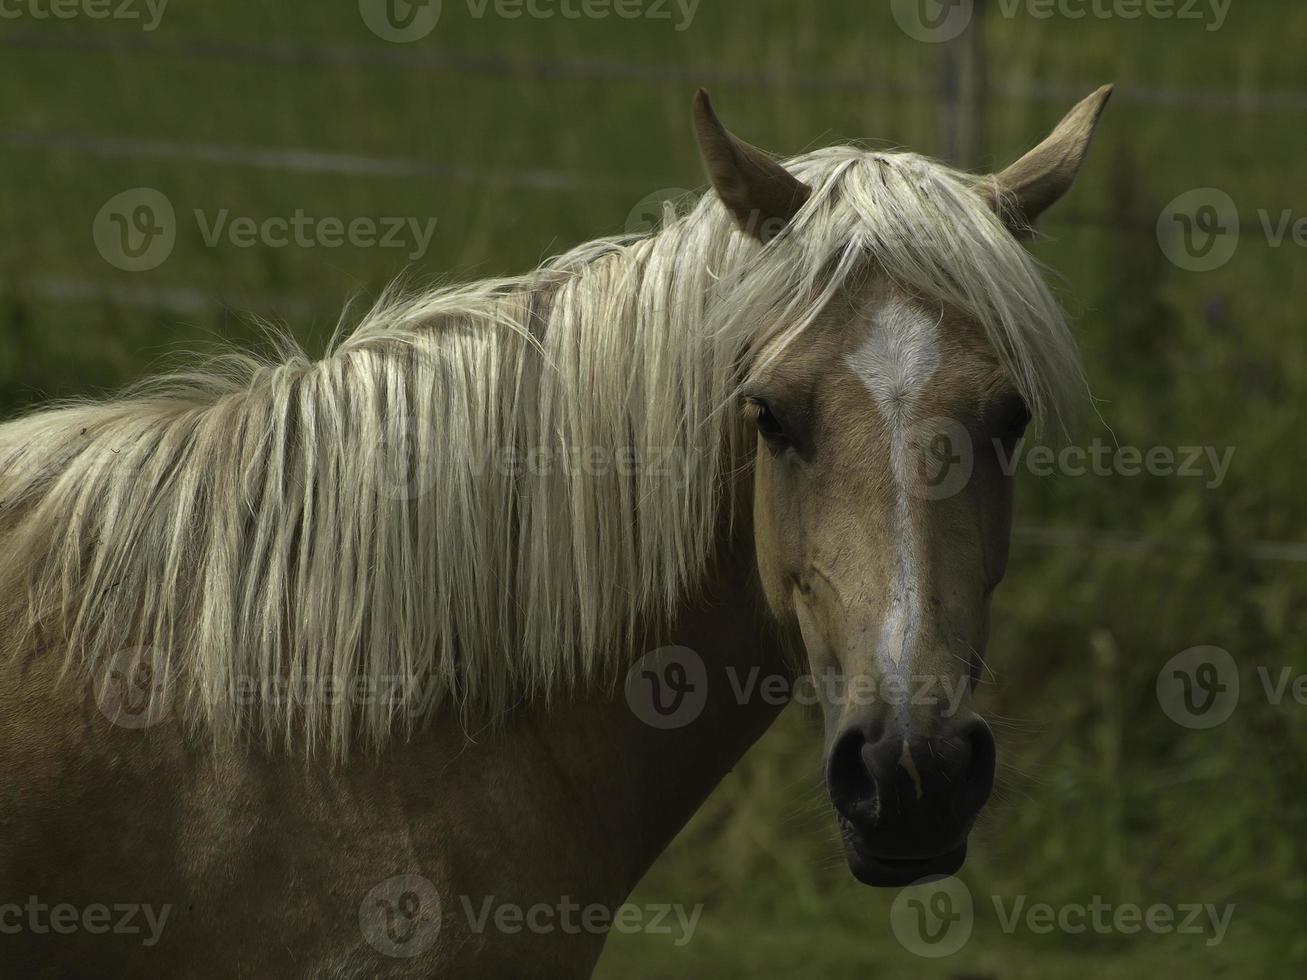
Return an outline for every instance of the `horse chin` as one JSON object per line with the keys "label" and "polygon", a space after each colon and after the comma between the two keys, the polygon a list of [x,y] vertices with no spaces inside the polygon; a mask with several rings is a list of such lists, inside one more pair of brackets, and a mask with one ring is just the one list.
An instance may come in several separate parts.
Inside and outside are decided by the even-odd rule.
{"label": "horse chin", "polygon": [[939,854],[922,857],[897,857],[873,853],[854,835],[846,832],[844,836],[847,862],[853,876],[863,884],[876,887],[905,887],[926,879],[934,879],[955,874],[964,864],[967,852],[967,843],[965,839],[957,847]]}

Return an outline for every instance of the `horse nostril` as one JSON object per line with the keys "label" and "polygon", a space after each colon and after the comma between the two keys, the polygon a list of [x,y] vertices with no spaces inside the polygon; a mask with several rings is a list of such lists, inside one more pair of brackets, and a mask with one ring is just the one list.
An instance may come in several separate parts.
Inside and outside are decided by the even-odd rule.
{"label": "horse nostril", "polygon": [[874,815],[876,787],[867,751],[879,739],[879,731],[872,731],[869,726],[848,729],[838,737],[830,753],[827,764],[827,788],[833,805],[838,812],[848,818],[866,821]]}
{"label": "horse nostril", "polygon": [[944,734],[929,738],[910,740],[897,735],[886,737],[883,725],[874,722],[849,728],[837,737],[827,760],[827,786],[832,804],[842,816],[866,828],[933,813],[950,815],[949,819],[968,820],[981,809],[992,791],[996,764],[996,745],[987,723],[975,716]]}
{"label": "horse nostril", "polygon": [[996,746],[991,730],[984,720],[978,717],[970,721],[961,734],[965,741],[968,753],[965,763],[966,805],[973,811],[982,807],[992,791],[996,765]]}

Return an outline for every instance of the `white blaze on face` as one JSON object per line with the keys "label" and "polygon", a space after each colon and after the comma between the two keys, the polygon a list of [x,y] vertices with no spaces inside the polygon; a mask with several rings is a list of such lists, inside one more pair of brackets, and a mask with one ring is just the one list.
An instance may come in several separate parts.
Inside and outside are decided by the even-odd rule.
{"label": "white blaze on face", "polygon": [[886,674],[897,673],[909,682],[907,657],[920,622],[922,602],[918,540],[910,521],[911,484],[914,478],[914,444],[911,429],[917,414],[914,407],[940,364],[939,320],[912,306],[892,299],[874,314],[866,342],[846,358],[846,363],[871,394],[887,428],[890,450],[890,464],[897,493],[891,517],[895,552],[886,617],[881,627],[877,651]]}

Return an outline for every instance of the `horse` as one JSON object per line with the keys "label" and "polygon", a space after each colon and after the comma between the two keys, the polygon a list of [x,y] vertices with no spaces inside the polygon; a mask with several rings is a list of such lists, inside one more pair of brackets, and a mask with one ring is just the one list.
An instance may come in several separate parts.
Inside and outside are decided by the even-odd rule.
{"label": "horse", "polygon": [[1074,337],[1027,243],[1041,214],[1071,187],[1112,89],[1082,100],[1041,143],[1002,172],[978,177],[910,152],[833,146],[781,160],[730,134],[700,90],[691,117],[711,190],[651,231],[584,243],[522,276],[421,291],[390,290],[318,360],[284,340],[273,355],[235,354],[101,398],[45,406],[0,426],[0,962],[28,977],[588,977],[621,904],[665,846],[786,704],[758,693],[812,677],[821,698],[826,786],[851,874],[884,888],[956,872],[993,783],[997,749],[971,695],[985,658],[990,600],[1005,571],[1013,508],[1011,478],[998,463],[1030,425],[1065,427],[1088,393]]}

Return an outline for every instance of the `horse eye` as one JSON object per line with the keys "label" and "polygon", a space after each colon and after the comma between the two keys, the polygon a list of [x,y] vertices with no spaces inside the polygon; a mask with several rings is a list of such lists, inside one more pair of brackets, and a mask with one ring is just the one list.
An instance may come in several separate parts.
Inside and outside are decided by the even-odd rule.
{"label": "horse eye", "polygon": [[1006,414],[1006,421],[1003,427],[1003,439],[1014,443],[1023,436],[1031,420],[1031,415],[1024,399],[1017,398]]}
{"label": "horse eye", "polygon": [[753,408],[754,422],[759,434],[769,443],[773,445],[780,445],[785,443],[787,439],[785,428],[770,406],[763,400],[751,397],[748,401]]}

